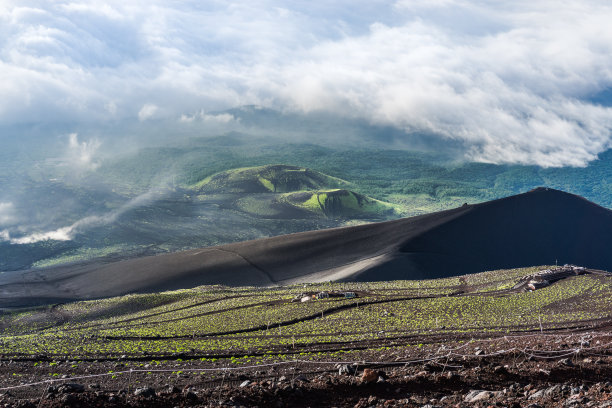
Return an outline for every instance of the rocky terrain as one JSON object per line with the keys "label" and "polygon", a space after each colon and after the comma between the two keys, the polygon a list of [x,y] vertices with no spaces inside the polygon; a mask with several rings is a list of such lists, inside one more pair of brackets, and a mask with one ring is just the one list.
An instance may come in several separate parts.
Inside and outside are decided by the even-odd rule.
{"label": "rocky terrain", "polygon": [[[298,354],[281,361],[258,364],[242,368],[230,367],[222,361],[212,364],[194,360],[166,361],[158,365],[132,360],[77,362],[69,361],[40,362],[28,361],[5,361],[0,364],[1,387],[0,402],[5,407],[207,407],[216,406],[239,407],[305,407],[326,406],[349,407],[532,407],[612,407],[612,336],[609,325],[588,331],[557,333],[512,335],[470,340],[449,337],[415,347],[349,352],[336,362],[329,358],[304,360]],[[22,378],[41,379],[41,374],[50,370],[59,375],[51,380],[27,387],[11,388],[16,373]]]}

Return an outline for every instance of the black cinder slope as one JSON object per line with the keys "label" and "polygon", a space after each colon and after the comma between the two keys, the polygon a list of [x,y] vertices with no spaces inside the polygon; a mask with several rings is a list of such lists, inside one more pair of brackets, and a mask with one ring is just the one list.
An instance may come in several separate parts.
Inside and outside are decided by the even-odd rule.
{"label": "black cinder slope", "polygon": [[538,188],[527,193],[475,205],[460,216],[406,239],[388,262],[370,269],[352,278],[362,280],[377,280],[377,277],[399,278],[409,269],[424,277],[436,277],[457,275],[497,269],[559,263],[570,263],[612,271],[612,211],[597,205],[575,195],[548,188]]}
{"label": "black cinder slope", "polygon": [[541,188],[523,194],[475,205],[467,205],[451,210],[410,218],[353,227],[314,231],[183,252],[102,264],[70,265],[42,270],[0,274],[0,306],[31,304],[61,299],[78,299],[109,296],[138,291],[142,292],[192,287],[205,284],[248,285],[270,285],[299,282],[334,280],[382,280],[435,278],[503,268],[558,263],[573,263],[606,270],[612,269],[612,212],[574,195],[550,189]]}

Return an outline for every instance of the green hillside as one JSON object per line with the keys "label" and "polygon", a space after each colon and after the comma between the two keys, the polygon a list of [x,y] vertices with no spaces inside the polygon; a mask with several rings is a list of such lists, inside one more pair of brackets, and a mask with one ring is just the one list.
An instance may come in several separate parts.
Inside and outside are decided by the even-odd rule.
{"label": "green hillside", "polygon": [[379,217],[392,216],[396,211],[394,206],[388,203],[383,202],[346,189],[335,189],[331,190],[323,190],[303,192],[287,193],[279,197],[278,201],[309,212],[314,214],[334,217],[357,218],[375,218]]}
{"label": "green hillside", "polygon": [[212,193],[278,193],[346,186],[348,182],[302,167],[276,164],[227,170],[213,175],[197,183],[192,187],[201,192]]}

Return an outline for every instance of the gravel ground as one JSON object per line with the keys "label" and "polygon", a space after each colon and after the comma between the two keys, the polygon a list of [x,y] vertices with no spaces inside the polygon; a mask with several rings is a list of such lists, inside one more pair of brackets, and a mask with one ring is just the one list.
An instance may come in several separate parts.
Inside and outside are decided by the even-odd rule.
{"label": "gravel ground", "polygon": [[[140,361],[113,360],[85,362],[63,361],[0,361],[0,407],[210,407],[214,406],[253,407],[313,407],[317,406],[368,407],[612,407],[612,332],[602,330],[589,332],[519,335],[467,341],[451,337],[418,346],[404,347],[379,347],[373,350],[351,351],[338,356],[327,354],[284,360],[277,364],[270,360],[256,360],[252,367],[239,367],[224,359],[216,362],[184,359],[168,360],[153,364]],[[44,383],[23,387],[19,386],[38,381]]]}

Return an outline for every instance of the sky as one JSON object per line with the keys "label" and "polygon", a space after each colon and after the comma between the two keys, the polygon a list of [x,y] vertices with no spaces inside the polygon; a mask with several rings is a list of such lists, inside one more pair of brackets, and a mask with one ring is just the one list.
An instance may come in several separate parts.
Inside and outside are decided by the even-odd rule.
{"label": "sky", "polygon": [[[85,166],[96,167],[92,152],[106,141],[68,131],[79,124],[132,123],[136,125],[159,122],[179,127],[186,123],[215,122],[228,125],[234,118],[222,111],[245,105],[257,105],[289,113],[325,112],[343,118],[355,118],[412,132],[429,132],[466,146],[465,159],[497,163],[537,164],[543,166],[583,166],[611,147],[612,109],[609,105],[612,76],[612,3],[604,0],[547,0],[533,1],[445,0],[235,1],[159,1],[155,0],[87,1],[24,1],[2,0],[0,8],[0,126],[11,128],[34,123],[42,127],[60,124],[68,129],[65,136],[71,150],[79,152]],[[12,208],[0,206],[0,217],[11,218]]]}

